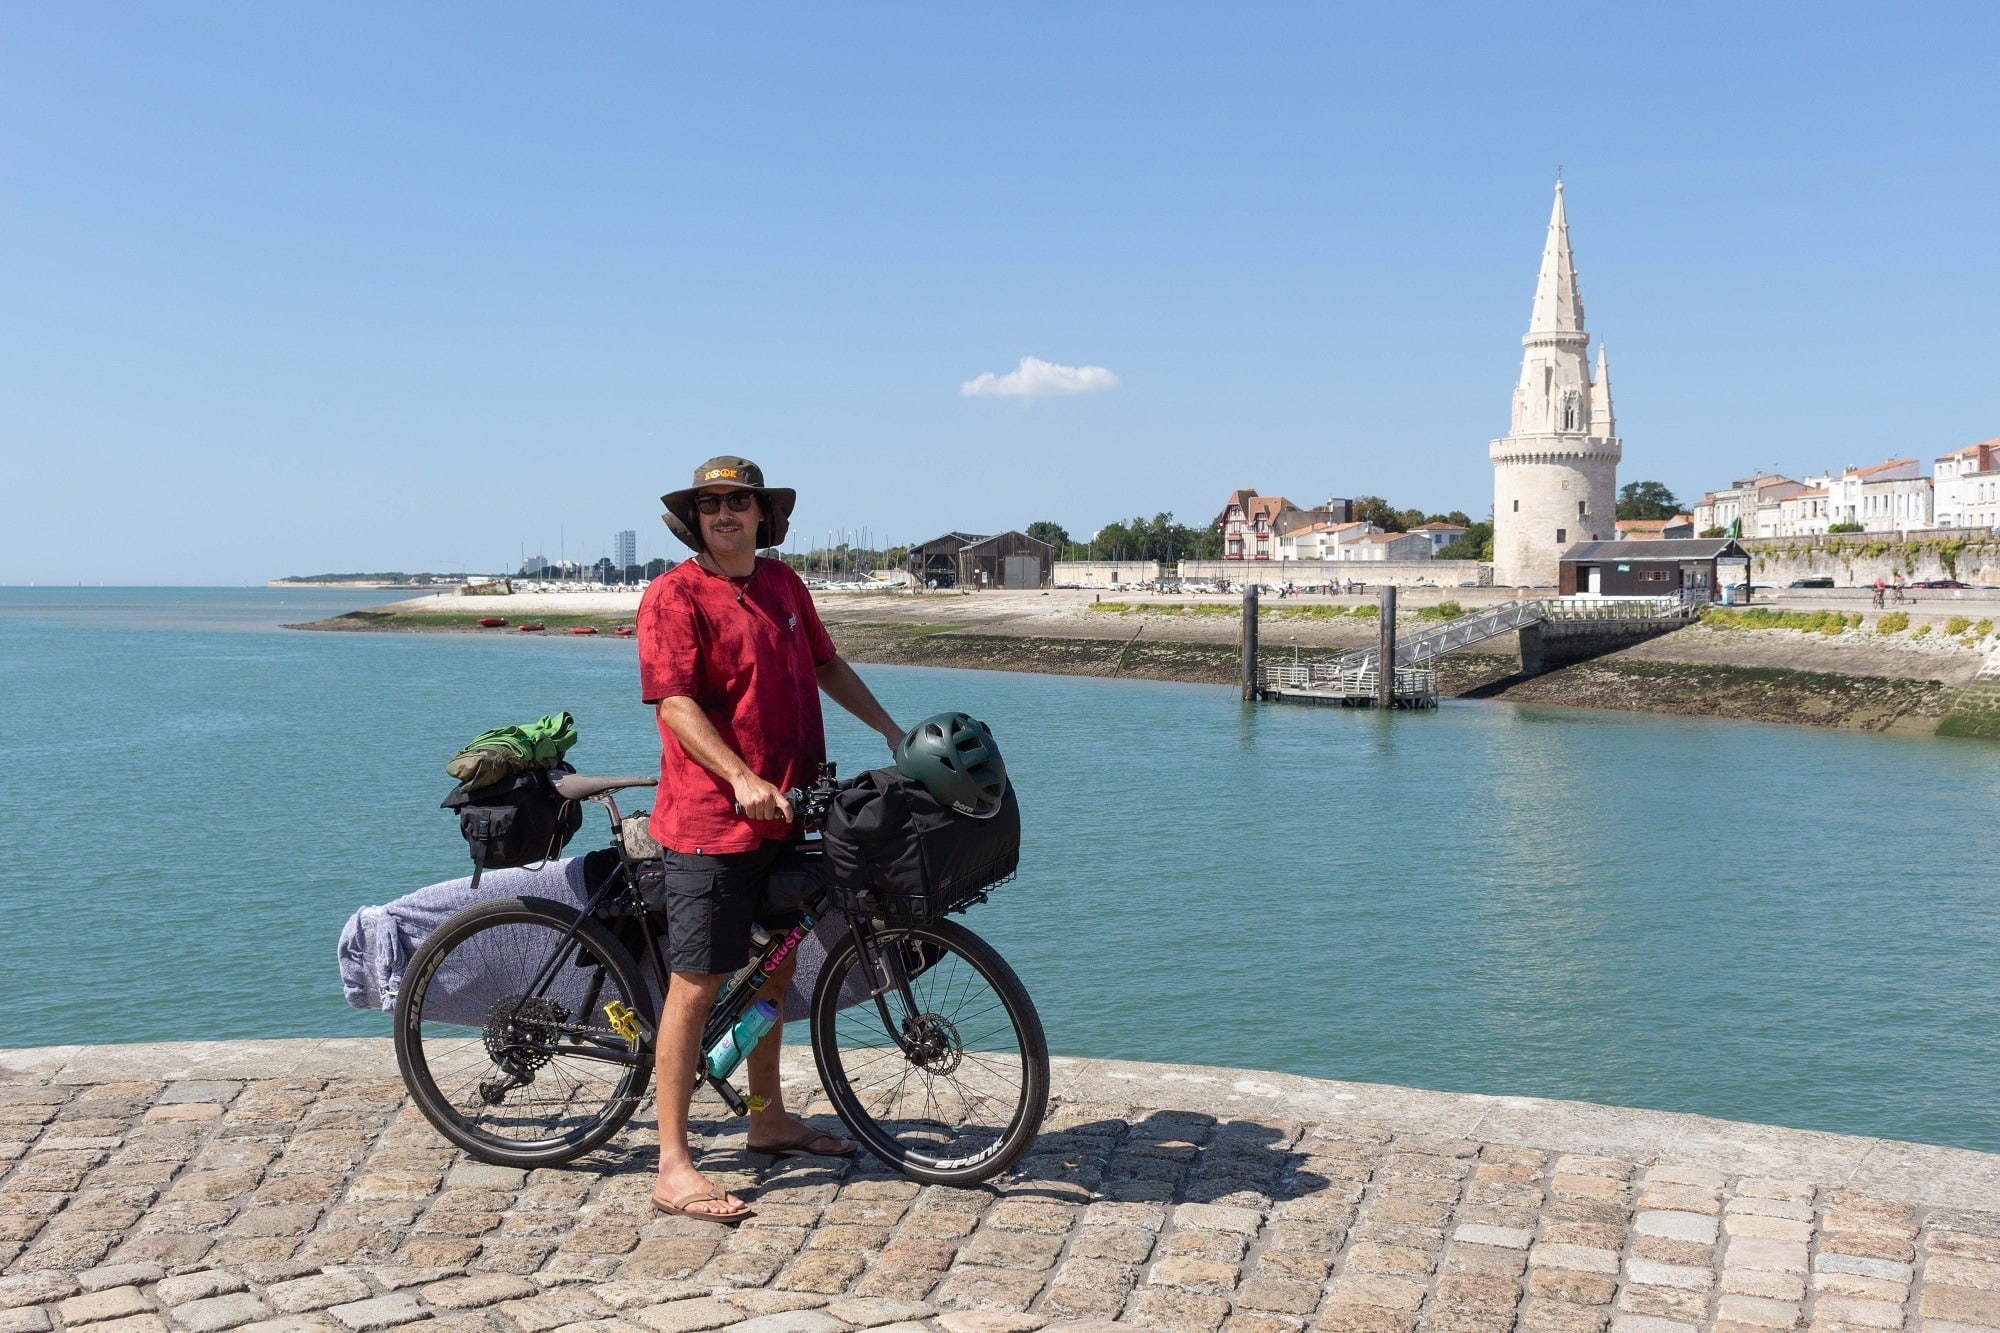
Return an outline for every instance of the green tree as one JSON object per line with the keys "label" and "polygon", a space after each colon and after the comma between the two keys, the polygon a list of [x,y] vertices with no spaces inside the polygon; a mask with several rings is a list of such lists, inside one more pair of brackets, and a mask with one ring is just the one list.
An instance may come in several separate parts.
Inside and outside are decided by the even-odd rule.
{"label": "green tree", "polygon": [[1680,503],[1668,487],[1656,481],[1632,481],[1621,487],[1616,508],[1616,518],[1622,520],[1665,519],[1675,517],[1681,510]]}
{"label": "green tree", "polygon": [[1462,523],[1468,529],[1464,535],[1437,551],[1438,559],[1458,559],[1491,560],[1493,556],[1493,523],[1489,522]]}
{"label": "green tree", "polygon": [[1033,539],[1047,543],[1056,548],[1060,558],[1062,550],[1070,544],[1070,535],[1062,525],[1052,521],[1042,520],[1028,523],[1024,534]]}
{"label": "green tree", "polygon": [[1381,496],[1358,496],[1353,502],[1353,515],[1355,521],[1371,523],[1388,532],[1403,532],[1407,527],[1403,514],[1396,510]]}

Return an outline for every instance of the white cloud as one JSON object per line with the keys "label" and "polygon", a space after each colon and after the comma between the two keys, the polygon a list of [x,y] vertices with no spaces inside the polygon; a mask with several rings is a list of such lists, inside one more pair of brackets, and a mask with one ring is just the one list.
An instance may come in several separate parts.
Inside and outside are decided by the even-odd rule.
{"label": "white cloud", "polygon": [[1119,387],[1120,380],[1112,371],[1100,366],[1065,366],[1025,355],[1015,370],[1002,375],[984,372],[961,385],[961,396],[1039,396],[1072,395],[1110,390]]}

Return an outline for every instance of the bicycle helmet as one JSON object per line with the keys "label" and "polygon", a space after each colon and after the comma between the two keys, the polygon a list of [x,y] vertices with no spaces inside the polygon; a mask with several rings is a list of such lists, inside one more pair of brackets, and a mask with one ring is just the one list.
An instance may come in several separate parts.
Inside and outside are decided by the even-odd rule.
{"label": "bicycle helmet", "polygon": [[902,774],[921,784],[938,802],[973,818],[988,819],[999,811],[1007,788],[1006,769],[998,747],[987,725],[961,712],[945,712],[927,719],[911,730],[895,748],[895,765]]}

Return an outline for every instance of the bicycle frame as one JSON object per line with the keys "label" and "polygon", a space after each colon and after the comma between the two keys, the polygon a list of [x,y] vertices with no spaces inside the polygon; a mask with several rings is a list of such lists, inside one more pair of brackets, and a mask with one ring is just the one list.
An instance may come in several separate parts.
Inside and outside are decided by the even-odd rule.
{"label": "bicycle frame", "polygon": [[[750,1104],[727,1080],[706,1075],[701,1058],[738,1021],[825,913],[827,893],[823,887],[808,898],[794,927],[771,939],[757,957],[727,980],[703,1026],[697,1049],[696,1080],[706,1080],[735,1114],[745,1113]],[[855,919],[849,922],[870,981],[870,993],[886,1033],[907,1053],[915,1053],[910,1034],[893,1020],[885,997],[897,991],[908,1015],[919,1009],[899,950],[884,947],[882,934],[871,920]],[[619,893],[631,891],[633,858],[626,853],[620,833],[623,818],[612,792],[584,798],[607,808],[620,865],[588,899],[577,918],[560,939],[523,994],[521,1002],[541,991],[570,959],[581,920],[593,916]],[[629,1067],[651,1064],[659,1016],[639,1013],[636,1048],[618,1049],[586,1033],[569,1033],[573,1054]],[[662,962],[651,912],[636,912],[649,963],[665,990],[672,978]],[[823,855],[812,841],[800,845],[805,856]],[[594,988],[584,1012],[590,1012],[597,995]]]}

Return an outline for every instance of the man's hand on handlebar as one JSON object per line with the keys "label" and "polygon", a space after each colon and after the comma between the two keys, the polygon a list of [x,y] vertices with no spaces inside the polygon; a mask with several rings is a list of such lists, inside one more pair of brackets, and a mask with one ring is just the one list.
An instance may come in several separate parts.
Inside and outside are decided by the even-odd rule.
{"label": "man's hand on handlebar", "polygon": [[788,822],[793,818],[793,810],[785,792],[753,773],[747,773],[732,784],[737,810],[748,818],[760,820],[784,820]]}

